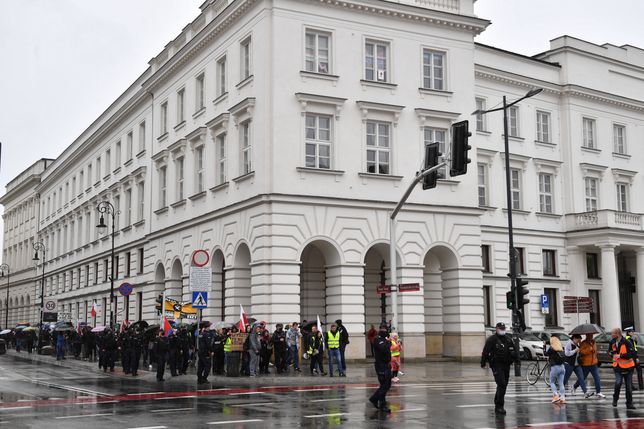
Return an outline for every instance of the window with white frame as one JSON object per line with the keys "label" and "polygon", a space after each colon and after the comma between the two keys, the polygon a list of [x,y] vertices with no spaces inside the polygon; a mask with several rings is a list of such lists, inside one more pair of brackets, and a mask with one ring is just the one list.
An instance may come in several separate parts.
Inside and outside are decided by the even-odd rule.
{"label": "window with white frame", "polygon": [[204,154],[203,149],[203,145],[202,145],[195,148],[194,154],[195,168],[195,192],[198,193],[202,192],[204,189],[204,161],[203,156]]}
{"label": "window with white frame", "polygon": [[513,106],[507,109],[508,123],[508,135],[511,137],[520,137],[519,122],[519,106]]}
{"label": "window with white frame", "polygon": [[522,189],[521,176],[521,169],[511,169],[511,188],[512,204],[512,208],[516,210],[522,210],[522,198],[521,193]]}
{"label": "window with white frame", "polygon": [[582,144],[584,148],[596,149],[596,120],[589,118],[583,118],[582,123],[583,140]]}
{"label": "window with white frame", "polygon": [[389,71],[389,58],[390,44],[387,42],[371,40],[365,40],[365,80],[380,82],[390,82]]}
{"label": "window with white frame", "polygon": [[483,163],[477,163],[478,183],[478,205],[483,207],[484,206],[488,206],[488,176],[487,165]]}
{"label": "window with white frame", "polygon": [[[483,132],[487,131],[486,126],[486,118],[484,114],[478,113],[476,116],[476,131],[483,131]],[[476,107],[476,111],[486,111],[486,99],[478,97],[475,99]]]}
{"label": "window with white frame", "polygon": [[305,36],[305,70],[311,72],[327,74],[330,73],[330,45],[331,37],[329,33],[308,29],[307,28]]}
{"label": "window with white frame", "polygon": [[618,154],[627,154],[626,145],[626,129],[624,125],[613,124],[613,132],[614,152]]}
{"label": "window with white frame", "polygon": [[[440,153],[445,154],[446,152],[446,148],[447,130],[439,128],[431,127],[423,127],[423,134],[424,146],[433,143],[438,143]],[[440,168],[437,172],[437,179],[447,179],[447,166]]]}
{"label": "window with white frame", "polygon": [[88,164],[87,171],[87,186],[88,188],[92,186],[92,164]]}
{"label": "window with white frame", "polygon": [[184,158],[181,156],[175,160],[176,184],[176,201],[180,201],[184,199],[184,183],[185,179],[184,174]]}
{"label": "window with white frame", "polygon": [[75,175],[72,179],[71,192],[71,193],[72,198],[75,198],[77,194],[76,191],[77,185],[76,187],[77,180]]}
{"label": "window with white frame", "polygon": [[549,112],[541,111],[538,110],[536,113],[537,125],[537,142],[544,142],[548,143],[551,142],[551,138],[550,123],[551,116]]}
{"label": "window with white frame", "polygon": [[195,111],[197,112],[205,107],[205,75],[206,74],[202,73],[196,77],[195,88]]}
{"label": "window with white frame", "polygon": [[120,207],[121,209],[120,202],[120,194],[117,194],[113,197],[115,213],[118,215],[115,218],[115,227],[117,230],[120,229],[120,223],[121,219],[120,214]]}
{"label": "window with white frame", "polygon": [[330,116],[314,114],[308,113],[305,118],[305,165],[310,168],[331,169],[331,147],[332,143],[331,130],[331,125],[332,121]]}
{"label": "window with white frame", "polygon": [[548,173],[539,173],[539,190],[540,208],[540,212],[545,213],[553,213],[553,175]]}
{"label": "window with white frame", "polygon": [[221,184],[226,183],[227,179],[227,162],[226,139],[227,133],[222,133],[216,136],[216,154],[217,158],[216,162],[217,178],[217,185]]}
{"label": "window with white frame", "polygon": [[167,167],[163,166],[158,169],[159,173],[159,202],[160,208],[167,207]]}
{"label": "window with white frame", "polygon": [[121,146],[121,142],[120,140],[116,142],[115,149],[115,163],[114,163],[116,168],[120,167],[122,161]]}
{"label": "window with white frame", "polygon": [[445,88],[445,53],[423,48],[423,89],[444,90]]}
{"label": "window with white frame", "polygon": [[241,169],[240,174],[243,175],[251,173],[253,171],[252,156],[251,128],[251,121],[247,120],[239,125],[239,133],[241,156]]}
{"label": "window with white frame", "polygon": [[182,88],[177,91],[176,98],[176,125],[183,123],[185,119],[185,88]]}
{"label": "window with white frame", "polygon": [[223,55],[217,62],[217,91],[216,96],[220,96],[227,92],[226,55]]}
{"label": "window with white frame", "polygon": [[[100,156],[96,158],[96,169],[95,182],[97,182],[101,180],[101,166],[102,166],[101,162],[101,158]],[[62,207],[62,188],[59,194],[60,198],[61,196],[61,200],[59,203],[59,207]]]}
{"label": "window with white frame", "polygon": [[130,131],[127,133],[126,140],[126,155],[127,161],[131,160],[133,157],[133,133],[134,132]]}
{"label": "window with white frame", "polygon": [[[79,193],[81,193],[83,192],[84,180],[84,171],[81,169],[79,172],[79,179],[78,181]],[[49,207],[49,203],[48,201],[48,205]],[[49,214],[49,209],[48,212]],[[49,202],[49,199],[48,200]]]}
{"label": "window with white frame", "polygon": [[110,174],[111,170],[111,150],[109,149],[107,149],[105,155],[105,166],[106,174]]}
{"label": "window with white frame", "polygon": [[625,183],[616,183],[617,205],[617,211],[628,212],[630,203],[629,198],[629,185]]}
{"label": "window with white frame", "polygon": [[138,146],[139,153],[145,150],[146,138],[146,122],[144,121],[139,124]]}
{"label": "window with white frame", "polygon": [[168,108],[168,104],[169,103],[165,102],[161,104],[160,109],[160,134],[162,135],[166,133],[167,133]]}
{"label": "window with white frame", "polygon": [[125,191],[125,226],[127,226],[131,225],[132,217],[132,190],[133,189],[129,188]]}
{"label": "window with white frame", "polygon": [[585,207],[587,212],[596,211],[598,208],[598,179],[591,177],[585,177]]}
{"label": "window with white frame", "polygon": [[137,182],[137,196],[138,200],[137,209],[137,220],[140,221],[144,219],[145,199],[145,185],[144,181]]}
{"label": "window with white frame", "polygon": [[391,174],[390,162],[391,136],[391,124],[387,122],[373,121],[366,121],[366,142],[367,150],[366,154],[367,168],[367,173],[382,174]]}
{"label": "window with white frame", "polygon": [[252,50],[252,41],[251,37],[247,37],[240,45],[241,57],[241,81],[251,76],[252,72],[251,70],[252,64],[251,60]]}

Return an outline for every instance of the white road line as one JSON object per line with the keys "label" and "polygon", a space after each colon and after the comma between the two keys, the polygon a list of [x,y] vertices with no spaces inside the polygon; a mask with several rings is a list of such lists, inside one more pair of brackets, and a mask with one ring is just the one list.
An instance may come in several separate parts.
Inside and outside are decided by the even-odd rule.
{"label": "white road line", "polygon": [[129,429],[167,429],[167,427],[165,426],[150,426],[148,427],[140,427],[126,428]]}
{"label": "white road line", "polygon": [[26,409],[30,409],[34,407],[30,406],[15,406],[17,407],[12,407],[0,408],[0,411],[17,410]]}
{"label": "white road line", "polygon": [[251,391],[253,392],[249,392],[233,393],[232,393],[227,394],[231,396],[238,395],[252,395],[265,393],[266,392]]}
{"label": "white road line", "polygon": [[[348,399],[346,398],[331,398],[329,399],[317,399],[309,401],[311,402],[328,402],[341,401],[345,401]],[[388,396],[389,398],[392,396]]]}
{"label": "white road line", "polygon": [[409,409],[402,409],[397,411],[397,413],[404,412],[412,412],[421,411],[425,411],[428,409],[426,408],[413,408]]}
{"label": "white road line", "polygon": [[264,420],[258,419],[249,419],[247,420],[233,420],[229,421],[209,422],[205,424],[210,425],[224,425],[228,424],[247,423],[257,422],[261,422]]}
{"label": "white road line", "polygon": [[310,418],[308,419],[317,418],[330,417],[345,416],[350,415],[350,413],[329,413],[331,414],[326,414],[312,415],[304,416],[304,418]]}
{"label": "white road line", "polygon": [[460,408],[469,408],[486,407],[492,407],[495,405],[493,404],[469,404],[467,405],[458,405],[455,407]]}
{"label": "white road line", "polygon": [[636,420],[644,420],[644,417],[627,417],[623,418],[614,418],[602,419],[605,421],[617,421]]}
{"label": "white road line", "polygon": [[154,413],[174,412],[183,411],[187,411],[194,410],[194,407],[189,407],[191,408],[181,408],[167,409],[149,410],[149,412]]}
{"label": "white road line", "polygon": [[60,416],[54,418],[56,419],[73,419],[78,418],[93,417],[104,416],[113,415],[113,413],[98,413],[94,414],[86,414],[67,416]]}
{"label": "white road line", "polygon": [[316,392],[329,391],[333,389],[328,388],[322,388],[320,389],[294,389],[291,391],[298,392]]}
{"label": "white road line", "polygon": [[196,396],[194,395],[190,395],[186,396],[174,396],[170,397],[154,398],[154,400],[168,400],[179,399],[196,398]]}
{"label": "white road line", "polygon": [[168,392],[142,392],[140,393],[134,393],[126,394],[126,396],[138,396],[143,395],[160,394],[164,394]]}
{"label": "white road line", "polygon": [[564,425],[573,424],[567,421],[559,421],[557,422],[551,422],[535,423],[529,424],[526,426],[533,427],[543,427],[559,425]]}
{"label": "white road line", "polygon": [[240,407],[257,406],[270,404],[274,404],[274,402],[258,402],[254,403],[249,403],[239,404],[229,405],[232,407]]}
{"label": "white road line", "polygon": [[117,400],[113,400],[111,401],[98,401],[94,404],[98,405],[103,404],[108,404],[119,403],[119,401]]}

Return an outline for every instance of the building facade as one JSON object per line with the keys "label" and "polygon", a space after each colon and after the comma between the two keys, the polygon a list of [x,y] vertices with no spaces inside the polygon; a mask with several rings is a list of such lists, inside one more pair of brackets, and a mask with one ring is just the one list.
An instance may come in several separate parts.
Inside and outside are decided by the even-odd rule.
{"label": "building facade", "polygon": [[[11,182],[1,202],[5,207],[4,261],[24,269],[24,282],[9,288],[10,321],[37,320],[39,305],[38,271],[22,252],[38,240],[47,247],[45,298],[57,299],[60,312],[72,320],[104,325],[109,319],[110,236],[99,235],[97,205],[105,199],[117,207],[115,281],[134,284],[134,292],[113,302],[117,321],[157,320],[154,302],[159,293],[188,302],[191,252],[204,248],[211,256],[213,282],[205,319],[237,321],[240,303],[248,314],[272,324],[319,318],[328,322],[341,318],[351,334],[350,357],[361,358],[366,354],[365,330],[381,321],[381,300],[376,287],[389,281],[388,215],[422,162],[426,142],[448,143],[450,123],[469,118],[473,135],[468,175],[450,178],[447,171],[433,191],[415,191],[397,220],[397,276],[401,283],[420,283],[421,291],[399,294],[399,329],[405,337],[408,358],[437,354],[466,358],[479,355],[488,326],[511,317],[505,306],[505,292],[509,290],[502,116],[473,117],[469,112],[498,105],[503,95],[517,99],[535,86],[545,90],[510,111],[512,200],[522,273],[530,280],[529,326],[571,328],[579,319],[563,313],[562,298],[567,295],[592,296],[595,301],[594,313],[580,316],[608,327],[628,322],[638,323],[644,305],[644,264],[643,203],[634,197],[644,190],[642,153],[636,147],[644,138],[644,51],[632,46],[599,46],[569,37],[554,39],[548,51],[530,58],[474,42],[490,22],[474,15],[472,0],[348,0],[340,2],[313,0],[208,0],[201,7],[201,14],[149,62],[149,68],[93,124],[54,161],[40,161],[38,174]],[[34,208],[28,223],[14,223],[25,200]],[[550,297],[550,314],[542,314],[540,303],[542,294]],[[94,301],[99,310],[95,321],[89,314]],[[25,183],[18,192],[11,183]]]}

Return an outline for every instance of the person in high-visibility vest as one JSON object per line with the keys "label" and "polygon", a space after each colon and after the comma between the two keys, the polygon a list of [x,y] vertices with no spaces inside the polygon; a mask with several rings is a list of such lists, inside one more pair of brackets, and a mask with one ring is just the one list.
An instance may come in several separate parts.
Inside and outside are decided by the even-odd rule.
{"label": "person in high-visibility vest", "polygon": [[615,375],[615,385],[612,405],[616,408],[618,401],[622,384],[624,381],[626,385],[626,401],[627,409],[636,409],[633,403],[632,388],[632,376],[635,365],[635,359],[637,356],[632,343],[624,338],[620,328],[616,328],[611,331],[612,338],[609,344],[609,352],[612,356],[613,360],[613,367]]}
{"label": "person in high-visibility vest", "polygon": [[328,350],[329,364],[328,362],[329,370],[329,376],[333,377],[333,360],[335,357],[338,368],[340,377],[344,377],[345,374],[342,368],[341,358],[340,351],[340,333],[336,324],[332,324],[329,331],[327,333],[325,341]]}
{"label": "person in high-visibility vest", "polygon": [[397,331],[391,334],[391,348],[390,346],[391,354],[391,362],[390,362],[392,373],[392,381],[395,383],[399,382],[398,374],[400,370],[401,363],[402,341],[399,340]]}
{"label": "person in high-visibility vest", "polygon": [[[636,335],[633,325],[625,329],[626,334],[625,338],[631,342],[633,346],[635,353],[638,354],[637,341],[637,333]],[[644,379],[641,365],[640,364],[639,355],[635,359],[635,371],[637,372],[638,384],[638,389],[633,390],[644,390]]]}

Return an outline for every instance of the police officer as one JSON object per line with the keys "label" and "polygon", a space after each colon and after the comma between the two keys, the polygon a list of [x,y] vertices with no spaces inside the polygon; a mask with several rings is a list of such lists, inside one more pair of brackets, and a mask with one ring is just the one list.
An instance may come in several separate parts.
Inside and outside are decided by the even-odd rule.
{"label": "police officer", "polygon": [[119,350],[124,374],[130,374],[131,370],[129,351],[128,347],[130,339],[130,333],[126,331],[127,332],[121,332],[118,336],[118,350]]}
{"label": "police officer", "polygon": [[132,376],[137,376],[137,372],[139,367],[139,362],[141,355],[141,340],[138,335],[134,333],[130,333],[127,340],[126,350],[127,352],[130,369]]}
{"label": "police officer", "polygon": [[502,322],[496,323],[496,333],[488,338],[483,349],[481,360],[481,367],[484,368],[488,363],[492,370],[497,387],[494,400],[495,404],[495,413],[505,415],[504,402],[504,398],[509,380],[510,374],[510,366],[516,360],[517,356],[514,344],[511,337],[506,336],[506,325]]}
{"label": "police officer", "polygon": [[160,330],[158,336],[155,341],[154,346],[154,352],[157,364],[156,380],[160,382],[164,381],[164,375],[167,357],[168,349],[168,341],[163,330]]}
{"label": "police officer", "polygon": [[275,366],[277,374],[283,373],[286,367],[286,355],[287,351],[286,342],[286,333],[283,329],[283,325],[280,323],[278,323],[272,337],[273,344],[275,357]]}
{"label": "police officer", "polygon": [[[631,342],[634,350],[637,355],[638,350],[637,345],[637,336],[635,335],[635,331],[633,325],[625,329],[626,334],[625,338]],[[639,358],[635,358],[635,369],[637,373],[638,383],[638,389],[632,389],[635,390],[644,390],[644,380],[642,370],[640,363]]]}
{"label": "police officer", "polygon": [[180,331],[178,336],[179,346],[179,362],[178,369],[180,374],[186,375],[190,360],[191,342],[187,329],[184,326]]}
{"label": "police officer", "polygon": [[386,395],[391,386],[391,381],[392,377],[390,368],[391,354],[390,350],[391,346],[387,324],[383,323],[380,327],[378,334],[373,344],[374,348],[375,362],[374,364],[380,386],[369,400],[373,405],[381,411],[387,413],[391,412],[386,403]]}
{"label": "police officer", "polygon": [[117,349],[117,343],[116,338],[111,330],[107,330],[103,343],[103,353],[104,351],[103,366],[104,372],[106,372],[109,366],[110,372],[114,372],[115,361],[115,357]]}
{"label": "police officer", "polygon": [[177,370],[180,364],[179,359],[180,351],[179,340],[175,332],[171,331],[168,339],[169,353],[169,365],[172,377],[178,376],[178,372]]}
{"label": "police officer", "polygon": [[211,358],[213,354],[211,348],[211,337],[207,326],[202,326],[198,341],[198,362],[197,369],[198,383],[207,383],[208,379],[207,378],[210,372],[211,364]]}
{"label": "police officer", "polygon": [[223,375],[224,371],[224,345],[226,338],[221,327],[211,334],[212,341],[211,342],[211,350],[213,354],[212,365],[212,373],[218,375]]}

